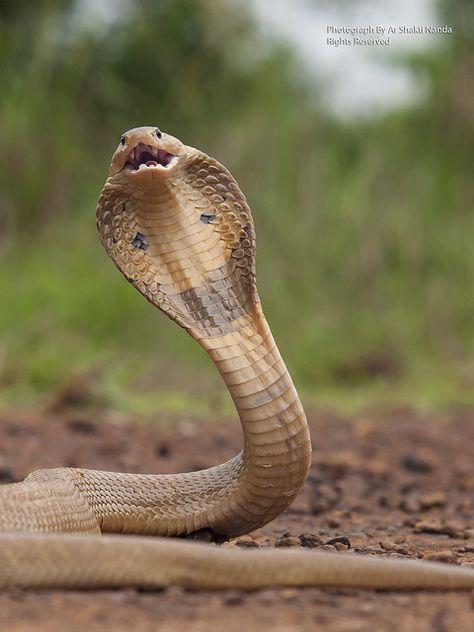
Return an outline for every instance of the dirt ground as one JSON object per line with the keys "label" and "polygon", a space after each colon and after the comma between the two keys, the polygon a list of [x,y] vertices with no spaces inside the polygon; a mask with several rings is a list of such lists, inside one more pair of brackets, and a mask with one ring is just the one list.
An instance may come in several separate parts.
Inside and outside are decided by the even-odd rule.
{"label": "dirt ground", "polygon": [[[324,411],[309,416],[314,445],[313,467],[304,490],[292,507],[272,524],[237,541],[237,546],[306,546],[339,551],[341,556],[358,552],[376,556],[396,556],[437,560],[453,564],[474,564],[474,410],[456,410],[434,417],[421,417],[409,409],[389,412],[371,412],[350,420]],[[220,592],[193,592],[174,588],[159,592],[143,592],[132,590],[81,592],[42,591],[33,593],[13,592],[0,595],[0,628],[1,632],[40,631],[182,631],[198,632],[255,630],[348,632],[362,631],[471,632],[474,628],[474,596],[472,592],[382,592],[355,590],[278,588],[248,593],[232,590]],[[188,419],[175,419],[173,430],[164,432],[149,424],[101,420],[82,409],[58,410],[54,411],[16,411],[0,416],[0,483],[18,481],[35,468],[62,465],[137,472],[172,472],[199,469],[222,461],[240,449],[241,435],[236,421],[202,423]]]}

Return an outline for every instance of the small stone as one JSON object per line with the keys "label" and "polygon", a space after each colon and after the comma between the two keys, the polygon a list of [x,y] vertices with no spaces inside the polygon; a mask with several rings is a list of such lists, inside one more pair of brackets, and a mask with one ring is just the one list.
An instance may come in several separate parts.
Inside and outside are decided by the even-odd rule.
{"label": "small stone", "polygon": [[237,540],[235,540],[235,543],[238,547],[243,548],[258,548],[259,546],[251,537],[247,535],[243,535]]}
{"label": "small stone", "polygon": [[221,546],[225,548],[229,548],[236,549],[241,548],[233,541],[224,541]]}
{"label": "small stone", "polygon": [[431,561],[435,561],[449,563],[457,563],[457,558],[456,554],[452,551],[448,549],[444,550],[428,552],[422,555],[424,560]]}
{"label": "small stone", "polygon": [[447,500],[445,492],[438,491],[440,492],[435,492],[421,496],[419,500],[420,505],[424,509],[429,509],[435,507],[445,507]]}
{"label": "small stone", "polygon": [[414,528],[414,532],[421,532],[437,534],[444,534],[454,538],[464,538],[464,530],[462,524],[453,521],[442,523],[440,519],[433,518],[431,519],[424,519],[415,523]]}
{"label": "small stone", "polygon": [[417,473],[429,473],[433,468],[431,464],[426,460],[419,456],[415,454],[408,453],[402,458],[401,463],[404,468],[409,471]]}
{"label": "small stone", "polygon": [[379,555],[382,553],[384,553],[384,549],[380,547],[374,546],[367,546],[362,549],[357,549],[356,552],[358,552],[366,554]]}
{"label": "small stone", "polygon": [[465,529],[463,524],[455,520],[451,520],[446,522],[443,526],[442,532],[448,535],[453,538],[464,538]]}
{"label": "small stone", "polygon": [[281,537],[277,539],[275,543],[275,547],[281,548],[286,547],[301,547],[302,544],[300,538],[295,536],[287,536],[285,537]]}
{"label": "small stone", "polygon": [[414,527],[414,531],[418,533],[430,533],[437,534],[442,533],[443,526],[440,519],[435,518],[428,519],[423,519],[415,523]]}
{"label": "small stone", "polygon": [[[351,544],[349,539],[345,536],[340,536],[332,539],[325,543],[325,544],[334,546],[339,550],[344,550],[347,548],[351,549]],[[342,545],[342,549],[340,548]]]}
{"label": "small stone", "polygon": [[316,534],[308,533],[304,533],[299,536],[300,543],[303,547],[308,548],[315,548],[323,544],[323,539]]}
{"label": "small stone", "polygon": [[400,553],[398,554],[408,555],[409,553],[408,549],[403,546],[392,541],[385,540],[380,542],[380,546],[386,551]]}
{"label": "small stone", "polygon": [[463,537],[466,539],[474,539],[474,528],[466,528],[463,533]]}
{"label": "small stone", "polygon": [[347,551],[350,547],[339,541],[335,542],[331,545],[335,547],[337,551]]}

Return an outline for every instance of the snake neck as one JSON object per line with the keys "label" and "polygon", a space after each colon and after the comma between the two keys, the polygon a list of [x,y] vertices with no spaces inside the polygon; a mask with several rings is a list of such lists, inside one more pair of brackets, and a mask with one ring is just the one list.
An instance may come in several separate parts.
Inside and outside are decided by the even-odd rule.
{"label": "snake neck", "polygon": [[300,491],[307,476],[310,463],[311,446],[308,425],[299,397],[276,345],[265,318],[261,314],[256,320],[241,330],[225,336],[200,340],[201,345],[205,348],[216,365],[229,391],[238,412],[243,431],[244,445],[242,456],[242,467],[231,498],[226,499],[234,514],[230,521],[224,515],[211,526],[215,531],[233,536],[251,531],[269,522],[286,509]]}

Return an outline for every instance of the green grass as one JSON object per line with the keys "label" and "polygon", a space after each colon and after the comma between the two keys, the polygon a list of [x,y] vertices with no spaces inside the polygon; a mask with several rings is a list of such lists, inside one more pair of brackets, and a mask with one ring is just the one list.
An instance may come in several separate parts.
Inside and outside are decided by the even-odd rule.
{"label": "green grass", "polygon": [[[137,2],[127,21],[106,32],[76,32],[66,41],[59,35],[70,28],[68,3],[43,0],[25,12],[21,3],[12,3],[0,26],[1,45],[0,146],[6,158],[0,171],[0,406],[30,403],[83,372],[94,369],[112,406],[148,414],[154,409],[232,410],[210,360],[186,334],[145,302],[117,272],[99,245],[94,225],[94,207],[106,175],[109,158],[122,132],[135,124],[154,123],[221,160],[233,172],[253,208],[258,238],[258,283],[265,311],[290,370],[308,402],[351,409],[371,402],[414,402],[423,407],[471,403],[474,381],[474,207],[474,126],[469,105],[473,97],[469,71],[471,41],[458,38],[452,49],[407,61],[430,86],[425,104],[376,119],[343,124],[318,108],[318,96],[300,76],[288,50],[275,44],[255,58],[248,53],[260,42],[248,18],[220,0],[220,11],[186,0],[159,3]],[[384,371],[367,370],[367,358],[386,358]]]}
{"label": "green grass", "polygon": [[[87,220],[57,224],[24,249],[18,246],[8,251],[1,263],[0,291],[4,308],[0,312],[0,384],[0,406],[23,405],[45,396],[75,377],[93,369],[97,375],[97,389],[113,408],[148,416],[168,411],[181,412],[231,414],[232,405],[211,362],[190,337],[145,301],[118,273],[99,244],[91,213]],[[272,284],[271,267],[264,259],[273,255],[270,248],[260,255],[261,287],[268,317],[287,363],[310,407],[329,406],[349,411],[375,402],[393,404],[413,403],[422,408],[474,403],[473,393],[474,365],[467,360],[447,359],[421,346],[404,354],[398,349],[390,350],[402,357],[400,375],[370,378],[361,367],[359,354],[376,349],[373,327],[390,332],[392,313],[380,311],[382,321],[375,324],[366,315],[365,305],[357,300],[350,306],[351,293],[345,295],[338,289],[320,295],[321,309],[306,313],[308,301],[317,302],[317,297],[303,295],[301,302],[289,290],[286,297],[284,277]],[[397,335],[413,336],[411,322],[422,317],[406,308],[398,313],[407,317],[397,322]],[[341,315],[331,320],[330,313]]]}

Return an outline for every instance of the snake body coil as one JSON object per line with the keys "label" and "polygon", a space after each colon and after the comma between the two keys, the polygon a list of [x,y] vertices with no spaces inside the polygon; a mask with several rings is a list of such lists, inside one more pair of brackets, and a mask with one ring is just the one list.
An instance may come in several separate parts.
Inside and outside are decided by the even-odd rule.
{"label": "snake body coil", "polygon": [[228,462],[204,471],[173,475],[136,475],[67,468],[36,471],[20,483],[0,486],[0,576],[0,587],[88,587],[133,585],[150,587],[174,584],[207,587],[256,587],[279,584],[378,587],[474,587],[474,571],[444,565],[345,557],[334,554],[295,551],[245,552],[220,549],[199,544],[140,537],[100,536],[91,534],[181,535],[207,529],[217,536],[230,537],[249,532],[271,521],[290,504],[303,485],[310,463],[310,439],[306,419],[299,399],[262,312],[255,281],[255,237],[250,208],[231,174],[215,160],[151,126],[127,131],[113,157],[97,210],[97,223],[102,244],[119,269],[144,296],[190,333],[213,359],[233,399],[243,428],[244,450]]}

